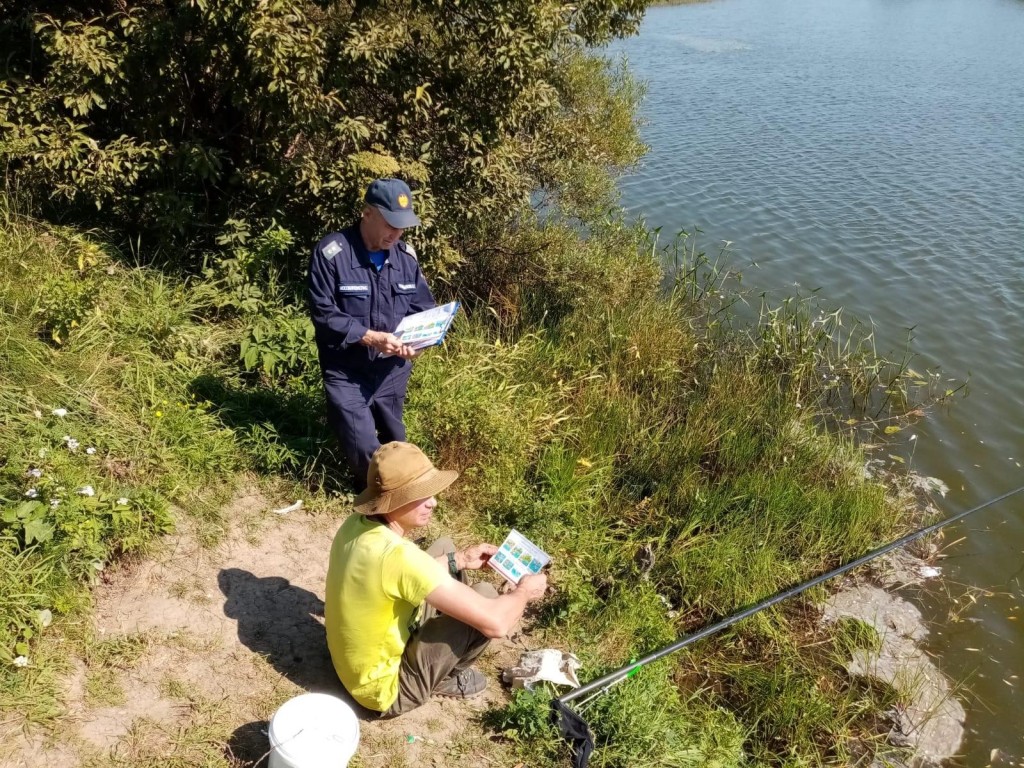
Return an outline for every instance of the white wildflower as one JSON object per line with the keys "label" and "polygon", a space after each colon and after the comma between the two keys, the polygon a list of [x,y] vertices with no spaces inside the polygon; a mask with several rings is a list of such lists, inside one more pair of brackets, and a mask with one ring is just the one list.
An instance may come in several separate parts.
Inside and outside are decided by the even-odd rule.
{"label": "white wildflower", "polygon": [[34,478],[40,478],[43,473],[41,469],[37,468],[32,468],[27,471],[27,475]]}
{"label": "white wildflower", "polygon": [[87,455],[92,455],[96,453],[96,448],[91,446],[88,446],[85,451]]}
{"label": "white wildflower", "polygon": [[51,411],[52,414],[59,417],[65,417],[69,411],[63,408],[56,408]]}
{"label": "white wildflower", "polygon": [[121,497],[116,501],[117,505],[125,506],[129,504],[129,499],[125,497]]}
{"label": "white wildflower", "polygon": [[65,435],[63,439],[66,445],[69,450],[74,451],[78,448],[80,444],[78,440],[69,436],[70,435]]}
{"label": "white wildflower", "polygon": [[31,488],[26,491],[24,495],[28,498],[33,499],[37,498],[39,494],[36,488]]}
{"label": "white wildflower", "polygon": [[78,490],[78,494],[90,497],[95,495],[95,491],[91,485],[87,485],[82,487]]}
{"label": "white wildflower", "polygon": [[36,409],[32,411],[35,418],[40,419],[42,418],[42,413],[40,410]]}
{"label": "white wildflower", "polygon": [[50,504],[51,508],[55,508],[59,507],[60,503],[61,503],[59,499],[51,499]]}
{"label": "white wildflower", "polygon": [[25,656],[17,656],[13,662],[14,666],[19,667],[27,667],[29,664],[29,659]]}

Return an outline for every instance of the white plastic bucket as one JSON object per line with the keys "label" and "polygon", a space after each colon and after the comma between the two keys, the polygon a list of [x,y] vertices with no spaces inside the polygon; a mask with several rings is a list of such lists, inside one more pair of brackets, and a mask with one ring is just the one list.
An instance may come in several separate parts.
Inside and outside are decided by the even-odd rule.
{"label": "white plastic bucket", "polygon": [[308,693],[291,699],[279,708],[270,721],[268,732],[271,750],[268,768],[342,768],[347,765],[357,749],[359,740],[359,722],[352,708],[340,699],[326,694]]}

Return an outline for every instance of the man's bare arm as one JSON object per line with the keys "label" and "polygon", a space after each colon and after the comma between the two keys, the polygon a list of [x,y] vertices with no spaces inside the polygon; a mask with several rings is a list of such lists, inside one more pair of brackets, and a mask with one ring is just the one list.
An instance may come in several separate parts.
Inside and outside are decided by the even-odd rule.
{"label": "man's bare arm", "polygon": [[516,589],[509,593],[491,599],[481,595],[465,584],[455,579],[448,579],[427,596],[426,602],[444,614],[475,628],[487,637],[494,639],[503,637],[509,633],[521,617],[528,603],[541,599],[547,587],[547,576],[542,574],[524,576]]}

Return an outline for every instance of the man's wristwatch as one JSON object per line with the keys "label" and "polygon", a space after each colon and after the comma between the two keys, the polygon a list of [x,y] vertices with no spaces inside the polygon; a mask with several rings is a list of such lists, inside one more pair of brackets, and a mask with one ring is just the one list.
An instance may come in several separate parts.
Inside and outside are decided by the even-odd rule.
{"label": "man's wristwatch", "polygon": [[452,577],[458,577],[459,571],[457,564],[456,558],[456,554],[453,552],[448,552],[447,555],[448,564],[448,568],[449,572]]}

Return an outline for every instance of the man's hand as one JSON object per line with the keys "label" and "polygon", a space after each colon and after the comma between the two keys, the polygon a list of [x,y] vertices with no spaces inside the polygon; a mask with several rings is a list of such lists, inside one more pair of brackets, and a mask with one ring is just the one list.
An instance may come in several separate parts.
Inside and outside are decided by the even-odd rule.
{"label": "man's hand", "polygon": [[523,592],[528,602],[532,602],[541,599],[544,595],[547,588],[547,574],[531,574],[523,577],[516,588],[515,592]]}
{"label": "man's hand", "polygon": [[402,350],[408,350],[408,347],[402,343],[400,339],[393,334],[379,331],[368,330],[359,342],[365,346],[371,347],[377,350],[383,354],[402,355]]}
{"label": "man's hand", "polygon": [[484,567],[490,557],[498,551],[497,547],[491,544],[481,543],[457,553],[456,556],[457,564],[460,570],[478,570]]}

